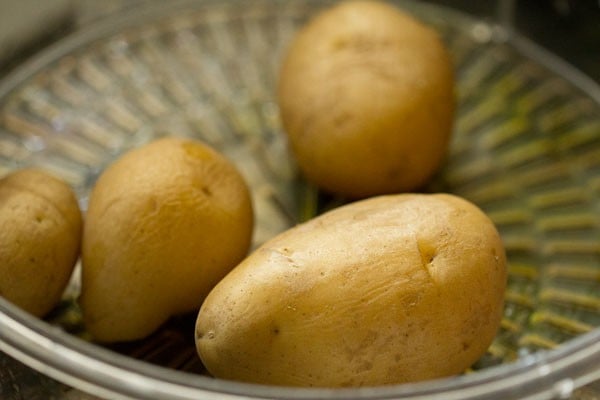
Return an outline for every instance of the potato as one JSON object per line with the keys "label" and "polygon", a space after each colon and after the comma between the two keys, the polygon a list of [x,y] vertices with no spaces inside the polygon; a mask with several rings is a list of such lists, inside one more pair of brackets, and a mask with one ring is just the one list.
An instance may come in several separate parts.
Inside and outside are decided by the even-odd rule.
{"label": "potato", "polygon": [[62,180],[38,169],[24,169],[11,173],[0,180],[0,269],[0,295],[32,314],[39,317],[46,315],[59,301],[67,285],[79,256],[82,224],[81,214],[77,200],[71,188]]}
{"label": "potato", "polygon": [[210,289],[246,255],[251,241],[253,225],[253,211],[249,192],[245,182],[233,164],[216,151],[197,141],[172,137],[167,137],[128,152],[102,173],[91,193],[84,230],[82,254],[82,291],[80,299],[86,328],[97,342],[129,341],[142,338],[150,334],[171,316],[197,311]]}
{"label": "potato", "polygon": [[393,6],[376,1],[348,1],[339,4],[319,14],[300,31],[293,41],[283,61],[279,77],[278,98],[282,123],[293,154],[305,177],[327,191],[354,198],[416,190],[425,184],[439,168],[447,151],[454,116],[453,67],[448,52],[434,31]]}
{"label": "potato", "polygon": [[210,373],[219,378],[275,385],[333,387],[385,385],[447,376],[463,372],[485,352],[495,335],[501,319],[506,277],[506,262],[503,246],[494,225],[476,206],[458,197],[444,194],[427,195],[401,194],[376,197],[340,207],[285,232],[265,243],[226,276],[209,294],[199,312],[195,334],[198,353]]}

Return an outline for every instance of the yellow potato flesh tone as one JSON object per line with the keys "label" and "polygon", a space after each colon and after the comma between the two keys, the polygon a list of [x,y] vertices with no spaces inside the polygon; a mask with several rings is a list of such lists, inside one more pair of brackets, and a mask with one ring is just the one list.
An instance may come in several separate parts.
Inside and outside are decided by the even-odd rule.
{"label": "yellow potato flesh tone", "polygon": [[109,167],[100,177],[91,194],[84,233],[82,257],[83,262],[81,303],[86,327],[96,340],[105,342],[133,340],[145,337],[155,330],[171,316],[197,310],[210,289],[246,255],[251,242],[253,219],[250,194],[242,177],[231,163],[214,150],[197,141],[171,137],[158,140],[126,154]]}
{"label": "yellow potato flesh tone", "polygon": [[0,224],[3,228],[0,232],[0,295],[36,316],[41,317],[47,314],[60,300],[79,257],[82,225],[81,213],[75,196],[71,188],[63,181],[41,170],[33,169],[25,169],[12,173],[0,180]]}
{"label": "yellow potato flesh tone", "polygon": [[417,381],[461,373],[482,356],[494,337],[501,319],[506,277],[505,253],[495,227],[479,209],[464,200],[448,195],[395,195],[369,199],[336,209],[288,231],[267,242],[247,258],[217,285],[206,299],[199,313],[196,329],[196,343],[199,354],[209,372],[219,378],[276,385],[337,387],[381,385]]}
{"label": "yellow potato flesh tone", "polygon": [[284,59],[279,78],[278,97],[282,121],[293,154],[304,176],[324,190],[352,198],[411,191],[425,185],[444,161],[451,133],[455,107],[453,65],[445,46],[434,31],[391,5],[374,1],[347,1],[326,10],[303,27],[293,41]]}

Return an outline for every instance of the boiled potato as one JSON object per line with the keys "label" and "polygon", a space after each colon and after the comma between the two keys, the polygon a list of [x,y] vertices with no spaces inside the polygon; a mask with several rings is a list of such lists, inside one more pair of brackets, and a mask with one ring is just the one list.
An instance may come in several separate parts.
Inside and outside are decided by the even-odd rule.
{"label": "boiled potato", "polygon": [[86,326],[94,339],[101,342],[127,341],[146,337],[171,316],[197,310],[210,289],[246,255],[250,244],[253,226],[253,213],[249,191],[244,180],[235,167],[218,152],[199,142],[187,139],[169,137],[160,139],[125,154],[102,173],[91,193],[84,231],[82,253],[82,291],[80,301]]}
{"label": "boiled potato", "polygon": [[40,317],[46,315],[59,301],[67,285],[79,256],[82,224],[81,214],[77,200],[70,186],[57,177],[38,169],[24,169],[11,173],[0,180],[0,269],[0,295],[34,315]]}
{"label": "boiled potato", "polygon": [[284,59],[279,78],[278,95],[282,123],[293,154],[305,177],[327,191],[354,198],[416,190],[427,182],[441,165],[447,151],[454,114],[454,82],[452,62],[443,44],[434,31],[393,6],[375,1],[348,1],[339,4],[319,14],[298,33]]}
{"label": "boiled potato", "polygon": [[425,195],[402,194],[376,197],[340,207],[283,233],[264,244],[227,275],[210,293],[199,312],[195,334],[198,353],[210,373],[219,378],[276,385],[333,387],[382,385],[416,381],[462,373],[485,352],[495,335],[501,319],[506,276],[505,253],[494,225],[477,207],[463,199],[447,194]]}

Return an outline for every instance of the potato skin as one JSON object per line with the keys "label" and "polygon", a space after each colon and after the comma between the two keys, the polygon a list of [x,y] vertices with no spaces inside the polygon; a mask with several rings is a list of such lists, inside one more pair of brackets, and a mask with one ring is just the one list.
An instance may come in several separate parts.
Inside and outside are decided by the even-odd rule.
{"label": "potato skin", "polygon": [[166,137],[129,151],[107,168],[98,179],[90,196],[82,244],[82,286],[80,302],[86,327],[96,341],[105,342],[129,341],[146,337],[172,316],[198,310],[204,298],[216,283],[245,256],[250,246],[253,227],[253,212],[249,190],[235,166],[218,152],[199,141],[175,137]]}
{"label": "potato skin", "polygon": [[216,286],[206,299],[199,313],[196,326],[196,342],[198,353],[210,373],[220,378],[275,385],[337,387],[382,385],[424,380],[461,373],[485,352],[497,332],[501,318],[506,280],[506,261],[503,246],[493,223],[474,205],[455,196],[443,194],[429,195],[402,194],[372,198],[338,208],[281,234],[266,243],[248,257]]}
{"label": "potato skin", "polygon": [[282,123],[293,154],[305,177],[327,191],[352,198],[411,191],[424,185],[441,165],[446,154],[451,133],[455,109],[453,68],[451,58],[438,36],[433,30],[391,5],[375,1],[346,1],[327,9],[303,27],[294,39],[283,61],[279,76],[278,99]]}
{"label": "potato skin", "polygon": [[68,283],[79,256],[82,225],[81,213],[74,193],[68,184],[44,171],[31,168],[16,171],[4,177],[0,182],[0,229],[0,295],[34,315],[40,317],[46,315],[59,301]]}

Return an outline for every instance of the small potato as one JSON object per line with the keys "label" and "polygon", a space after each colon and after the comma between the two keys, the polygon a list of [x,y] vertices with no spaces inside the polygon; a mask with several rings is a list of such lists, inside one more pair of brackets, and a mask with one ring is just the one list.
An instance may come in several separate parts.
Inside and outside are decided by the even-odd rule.
{"label": "small potato", "polygon": [[0,269],[0,295],[34,315],[40,317],[48,313],[59,301],[67,285],[79,256],[82,225],[81,213],[75,196],[72,190],[65,182],[43,171],[35,169],[24,169],[11,173],[0,180]]}
{"label": "small potato", "polygon": [[282,122],[293,154],[306,178],[327,191],[353,198],[365,197],[382,194],[412,191],[424,185],[439,168],[446,154],[452,129],[455,107],[453,66],[446,48],[433,30],[392,5],[375,1],[346,1],[324,11],[303,27],[293,41],[283,61],[278,84],[278,99]]}
{"label": "small potato", "polygon": [[504,250],[494,224],[473,204],[452,195],[420,195],[405,194],[378,197],[343,206],[283,233],[264,244],[223,279],[207,297],[198,315],[195,334],[198,353],[210,373],[220,378],[274,385],[335,387],[385,385],[436,378],[461,373],[483,355],[496,333],[501,319],[506,278],[506,263]]}
{"label": "small potato", "polygon": [[243,178],[233,164],[212,148],[198,141],[168,136],[128,152],[106,169],[96,183],[90,196],[82,245],[82,290],[80,299],[86,328],[96,341],[111,342],[141,339],[154,331],[171,316],[197,311],[205,297],[215,284],[246,255],[250,245],[253,227],[253,213],[249,191]]}

